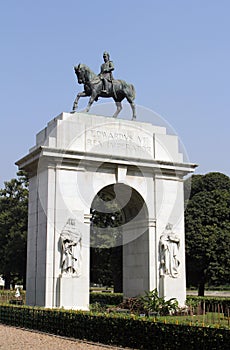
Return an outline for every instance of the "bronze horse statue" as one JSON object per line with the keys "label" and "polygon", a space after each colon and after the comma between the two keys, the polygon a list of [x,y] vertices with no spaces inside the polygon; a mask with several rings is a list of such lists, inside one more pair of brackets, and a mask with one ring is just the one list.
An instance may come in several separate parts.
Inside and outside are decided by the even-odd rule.
{"label": "bronze horse statue", "polygon": [[97,101],[99,97],[106,97],[104,98],[112,97],[116,104],[117,109],[113,116],[115,119],[123,107],[122,106],[121,102],[125,97],[128,101],[132,109],[132,120],[136,120],[136,110],[134,102],[135,96],[135,90],[133,85],[129,84],[122,80],[116,80],[108,81],[108,93],[103,92],[103,82],[100,77],[93,72],[89,67],[84,64],[80,64],[74,67],[75,74],[77,75],[79,85],[80,84],[84,84],[84,91],[77,94],[77,96],[74,102],[72,112],[76,111],[80,97],[90,96],[88,104],[84,111],[87,112],[91,109],[90,108],[94,101]]}

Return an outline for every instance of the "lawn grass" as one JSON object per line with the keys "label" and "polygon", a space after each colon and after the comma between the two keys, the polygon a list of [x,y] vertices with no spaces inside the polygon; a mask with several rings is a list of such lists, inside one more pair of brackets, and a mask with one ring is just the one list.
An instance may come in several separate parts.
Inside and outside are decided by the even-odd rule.
{"label": "lawn grass", "polygon": [[226,328],[230,329],[230,317],[226,317],[223,313],[219,313],[209,312],[203,315],[195,315],[191,316],[187,315],[183,316],[160,316],[154,317],[153,321],[158,322],[162,322],[172,324],[186,325],[195,326],[209,327],[220,328]]}

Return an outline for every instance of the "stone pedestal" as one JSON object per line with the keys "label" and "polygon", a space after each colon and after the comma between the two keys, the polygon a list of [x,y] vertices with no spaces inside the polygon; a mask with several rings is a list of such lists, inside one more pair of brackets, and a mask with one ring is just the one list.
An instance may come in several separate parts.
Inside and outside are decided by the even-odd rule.
{"label": "stone pedestal", "polygon": [[[183,177],[196,169],[194,164],[184,163],[182,155],[179,151],[177,135],[167,135],[166,128],[146,123],[136,122],[80,113],[63,113],[48,123],[47,127],[37,134],[36,144],[25,157],[17,162],[20,169],[25,169],[29,175],[29,213],[27,267],[27,304],[49,307],[60,307],[87,310],[89,305],[90,210],[95,197],[99,191],[115,186],[119,194],[119,203],[123,203],[122,211],[127,221],[122,227],[123,237],[123,274],[124,296],[134,296],[155,288],[167,298],[176,297],[183,303],[186,297],[185,282]],[[166,275],[163,284],[160,278],[159,242],[163,231],[169,221],[180,238],[180,248],[177,256],[180,261],[177,279]],[[81,236],[81,248],[77,253],[79,276],[64,276],[63,271],[63,242],[61,235],[70,219],[75,221],[77,231]]]}
{"label": "stone pedestal", "polygon": [[60,307],[64,307],[65,309],[88,310],[89,310],[89,290],[88,285],[89,284],[80,282],[79,278],[75,276],[67,275],[62,275],[59,277],[60,291]]}

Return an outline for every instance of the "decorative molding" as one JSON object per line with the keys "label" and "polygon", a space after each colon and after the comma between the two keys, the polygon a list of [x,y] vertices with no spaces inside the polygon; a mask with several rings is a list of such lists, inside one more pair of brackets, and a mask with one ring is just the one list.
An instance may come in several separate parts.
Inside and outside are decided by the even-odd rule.
{"label": "decorative molding", "polygon": [[155,227],[156,229],[156,219],[152,218],[149,218],[148,221],[148,226],[151,227]]}
{"label": "decorative molding", "polygon": [[78,163],[81,162],[81,167],[83,167],[90,162],[98,163],[108,163],[112,165],[119,163],[121,165],[126,167],[130,165],[130,161],[133,165],[136,161],[140,168],[152,169],[157,176],[168,175],[175,178],[175,176],[179,178],[185,175],[194,171],[197,165],[192,163],[186,163],[166,161],[157,160],[132,157],[128,156],[124,159],[124,157],[117,155],[111,155],[108,158],[108,154],[87,152],[81,152],[69,150],[64,150],[55,148],[51,148],[46,146],[40,146],[26,156],[19,160],[16,164],[21,169],[27,169],[37,165],[38,159],[40,162],[41,157],[49,159],[53,159],[60,164],[60,158],[62,163],[66,163],[74,165],[78,168]]}
{"label": "decorative molding", "polygon": [[86,224],[90,224],[91,222],[92,214],[86,213],[88,214],[84,214],[84,223]]}
{"label": "decorative molding", "polygon": [[122,183],[120,182],[124,183],[126,178],[127,172],[127,166],[118,164],[117,166],[116,177],[116,181]]}

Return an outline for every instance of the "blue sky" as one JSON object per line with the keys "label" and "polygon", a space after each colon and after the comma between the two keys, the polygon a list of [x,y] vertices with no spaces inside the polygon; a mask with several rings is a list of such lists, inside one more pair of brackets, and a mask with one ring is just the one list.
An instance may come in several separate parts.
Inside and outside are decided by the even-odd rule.
{"label": "blue sky", "polygon": [[[105,1],[41,0],[37,2],[26,0],[11,0],[1,2],[0,23],[1,54],[0,59],[0,87],[1,124],[0,155],[1,159],[0,186],[6,181],[16,176],[17,167],[13,164],[28,152],[29,148],[35,145],[35,134],[45,127],[47,122],[64,111],[70,111],[76,94],[82,90],[82,86],[78,85],[72,67],[80,62],[86,64],[98,74],[102,60],[103,51],[109,51],[115,66],[114,76],[125,80],[134,84],[136,91],[136,103],[153,110],[167,120],[177,132],[186,149],[190,162],[200,164],[195,173],[203,174],[212,171],[220,171],[230,176],[230,162],[229,158],[230,142],[230,100],[229,96],[230,86],[230,20],[230,2],[226,0],[179,0]],[[82,99],[80,107],[86,105],[88,99]],[[152,121],[140,116],[141,121]]]}

